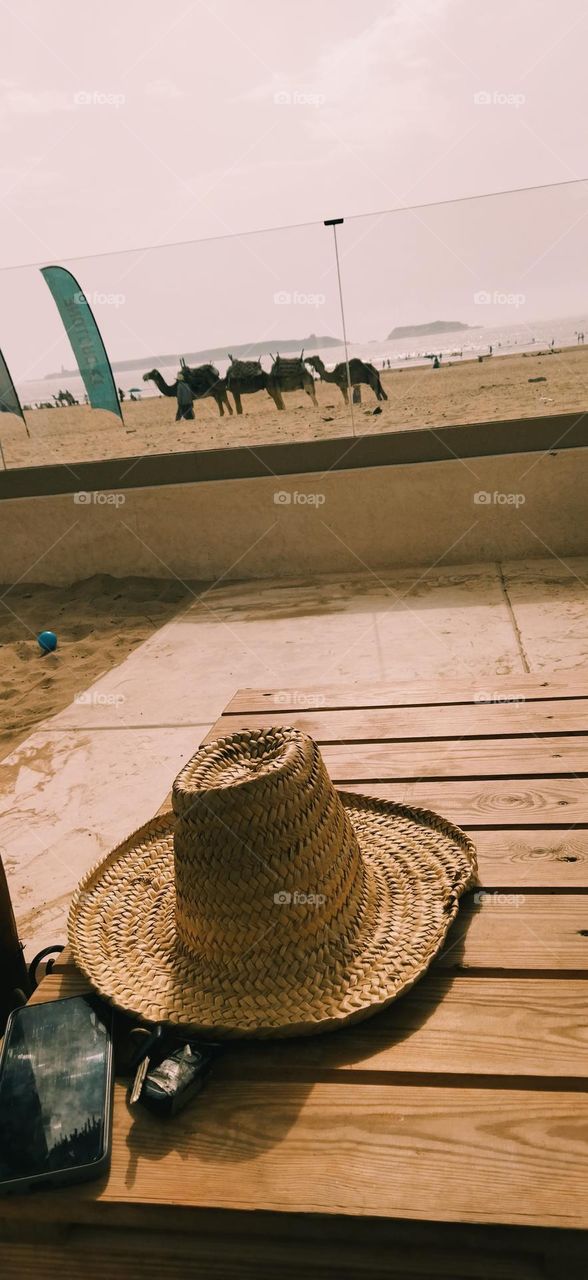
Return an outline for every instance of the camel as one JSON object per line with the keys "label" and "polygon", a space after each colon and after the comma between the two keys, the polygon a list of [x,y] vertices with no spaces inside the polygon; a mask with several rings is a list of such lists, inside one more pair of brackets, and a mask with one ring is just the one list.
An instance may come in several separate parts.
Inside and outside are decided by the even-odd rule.
{"label": "camel", "polygon": [[60,407],[77,405],[78,402],[70,391],[66,389],[65,391],[60,390],[58,394],[53,396],[55,401]]}
{"label": "camel", "polygon": [[274,380],[276,387],[279,388],[280,394],[288,391],[303,390],[309,395],[315,407],[318,407],[313,377],[306,368],[304,362],[304,350],[298,358],[285,358],[279,355],[274,358],[270,375]]}
{"label": "camel", "polygon": [[267,373],[261,366],[261,359],[244,361],[235,359],[232,354],[228,353],[231,363],[228,368],[225,381],[227,389],[231,392],[235,400],[237,415],[243,414],[241,396],[266,389],[279,410],[284,409],[284,404],[279,387],[272,375]]}
{"label": "camel", "polygon": [[[232,416],[232,408],[227,398],[225,381],[221,379],[217,370],[211,365],[200,366],[190,369],[182,362],[182,368],[186,382],[189,384],[196,399],[212,396],[218,405],[220,416],[224,416],[224,404]],[[143,374],[143,381],[154,381],[163,396],[176,397],[177,389],[177,380],[172,384],[168,384],[156,368]]]}
{"label": "camel", "polygon": [[226,379],[221,379],[218,369],[213,364],[207,364],[191,368],[187,366],[184,359],[180,357],[180,363],[184,378],[190,387],[196,400],[210,395],[216,400],[220,416],[224,416],[225,406],[230,416],[234,413],[227,394],[227,386]]}
{"label": "camel", "polygon": [[[162,395],[175,398],[177,391],[177,381],[172,384],[167,384],[165,380],[156,368],[143,374],[143,381],[154,381]],[[131,391],[130,399],[135,401],[135,397]]]}
{"label": "camel", "polygon": [[[376,396],[377,400],[387,400],[388,397],[383,387],[379,374],[374,366],[357,358],[352,358],[349,362],[349,378],[352,386],[363,384],[370,386]],[[347,366],[345,362],[338,363],[332,371],[328,371],[319,356],[306,357],[306,362],[317,372],[323,381],[336,384],[341,390],[345,403],[348,404],[348,385]]]}

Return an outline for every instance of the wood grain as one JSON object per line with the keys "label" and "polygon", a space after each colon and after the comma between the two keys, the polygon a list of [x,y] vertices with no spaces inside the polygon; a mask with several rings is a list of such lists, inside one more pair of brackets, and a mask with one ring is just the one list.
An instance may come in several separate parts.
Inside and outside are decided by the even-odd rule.
{"label": "wood grain", "polygon": [[480,892],[468,895],[464,900],[441,953],[435,963],[436,967],[473,969],[557,971],[564,970],[588,971],[588,896],[584,894],[526,893],[520,889],[514,893]]}
{"label": "wood grain", "polygon": [[571,888],[582,889],[588,888],[588,830],[574,829],[562,832],[547,829],[479,830],[472,828],[470,834],[477,847],[480,885],[488,888],[531,887]]}
{"label": "wood grain", "polygon": [[174,1212],[174,1231],[163,1234],[102,1226],[52,1229],[48,1224],[30,1224],[26,1242],[16,1236],[0,1241],[0,1269],[4,1280],[119,1280],[183,1280],[196,1274],[200,1280],[297,1280],[303,1275],[312,1280],[359,1280],[432,1280],[482,1280],[553,1280],[565,1273],[566,1280],[585,1280],[588,1244],[575,1233],[544,1229],[395,1221],[315,1215],[257,1213],[253,1215],[216,1209],[212,1232],[206,1213],[193,1210],[179,1218]]}
{"label": "wood grain", "polygon": [[558,701],[483,703],[475,705],[450,705],[329,710],[296,708],[285,713],[279,706],[275,711],[255,713],[245,712],[218,720],[204,740],[208,741],[227,732],[273,726],[293,726],[312,736],[319,743],[385,741],[389,740],[491,737],[514,735],[588,733],[588,699]]}
{"label": "wood grain", "polygon": [[411,741],[376,744],[327,745],[322,747],[322,754],[333,781],[342,786],[348,782],[462,778],[501,778],[568,775],[587,776],[588,772],[588,736],[539,737],[531,736],[502,739],[466,739],[459,741]]}
{"label": "wood grain", "polygon": [[[303,1072],[315,1079],[345,1078],[348,1073],[424,1073],[555,1078],[576,1078],[588,1075],[588,984],[582,980],[494,978],[459,977],[429,973],[404,997],[377,1016],[335,1035],[282,1042],[232,1044],[214,1072],[223,1078],[264,1080],[294,1078]],[[88,985],[73,965],[65,973],[49,975],[32,998],[33,1002],[63,998],[88,991]]]}
{"label": "wood grain", "polygon": [[116,1085],[112,1168],[106,1183],[30,1198],[0,1206],[3,1220],[50,1217],[54,1223],[75,1221],[116,1224],[118,1206],[124,1206],[128,1222],[148,1231],[162,1207],[199,1207],[430,1220],[588,1228],[588,1203],[586,1199],[588,1096],[577,1092],[439,1087],[435,1085],[366,1085],[257,1083],[212,1079],[204,1095],[182,1115],[181,1124],[165,1125],[146,1114],[130,1114],[123,1085]]}
{"label": "wood grain", "polygon": [[471,681],[446,679],[375,682],[360,682],[348,684],[324,684],[294,689],[272,691],[244,688],[238,690],[228,704],[223,714],[254,713],[273,709],[285,711],[315,707],[328,709],[341,708],[408,706],[450,703],[480,703],[481,699],[516,697],[523,696],[527,701],[557,698],[588,698],[588,682],[582,669],[560,673],[487,676]]}
{"label": "wood grain", "polygon": [[479,827],[544,827],[553,825],[569,828],[588,823],[588,790],[585,782],[559,778],[541,780],[449,781],[441,782],[362,784],[347,784],[344,790],[365,792],[374,797],[432,809],[463,827],[473,830]]}

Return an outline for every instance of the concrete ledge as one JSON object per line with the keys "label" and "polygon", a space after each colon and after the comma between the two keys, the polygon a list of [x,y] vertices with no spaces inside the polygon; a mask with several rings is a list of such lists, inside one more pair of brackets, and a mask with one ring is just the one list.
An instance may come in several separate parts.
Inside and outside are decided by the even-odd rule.
{"label": "concrete ledge", "polygon": [[[272,476],[291,475],[384,466],[401,466],[459,458],[465,459],[509,454],[588,447],[588,412],[535,418],[362,435],[328,439],[145,456],[14,469],[0,473],[0,500],[93,490],[142,488],[154,485],[170,485]],[[361,416],[359,430],[365,430],[368,419]]]}
{"label": "concrete ledge", "polygon": [[0,507],[0,580],[9,583],[19,579],[48,583],[67,583],[95,574],[176,576],[184,580],[238,579],[355,572],[386,567],[423,566],[587,554],[588,526],[586,519],[586,450],[567,448],[558,453],[523,453],[426,463],[264,477],[175,484],[173,492],[161,485],[116,492],[90,493],[82,505],[70,494],[4,500]]}

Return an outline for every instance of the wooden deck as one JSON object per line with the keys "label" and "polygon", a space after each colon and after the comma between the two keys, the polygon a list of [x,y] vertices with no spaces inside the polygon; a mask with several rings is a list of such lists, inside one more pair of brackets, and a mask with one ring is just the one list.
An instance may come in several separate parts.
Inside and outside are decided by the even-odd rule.
{"label": "wooden deck", "polygon": [[[129,1113],[123,1083],[116,1085],[113,1167],[106,1183],[0,1202],[0,1273],[8,1277],[140,1276],[265,1277],[442,1277],[448,1280],[574,1280],[588,1273],[588,1099],[586,1088],[588,926],[588,681],[571,677],[493,679],[482,702],[477,688],[461,682],[238,693],[208,737],[245,727],[291,723],[313,734],[337,785],[433,807],[468,830],[479,849],[480,885],[465,901],[440,957],[413,991],[374,1019],[334,1034],[299,1041],[235,1045],[222,1061],[202,1098],[176,1122],[165,1126],[142,1112]],[[86,987],[66,956],[34,997],[54,998]]]}

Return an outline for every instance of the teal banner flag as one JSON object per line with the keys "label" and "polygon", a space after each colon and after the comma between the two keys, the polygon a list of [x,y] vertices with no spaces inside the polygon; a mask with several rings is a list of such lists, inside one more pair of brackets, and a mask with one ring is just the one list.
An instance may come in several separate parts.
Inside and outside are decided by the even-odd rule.
{"label": "teal banner flag", "polygon": [[26,423],[21,405],[4,357],[0,350],[0,412],[12,413],[18,416]]}
{"label": "teal banner flag", "polygon": [[111,368],[101,335],[86,297],[75,278],[68,270],[59,266],[50,266],[40,270],[51,292],[68,335],[91,406],[112,412],[122,420],[122,414]]}

